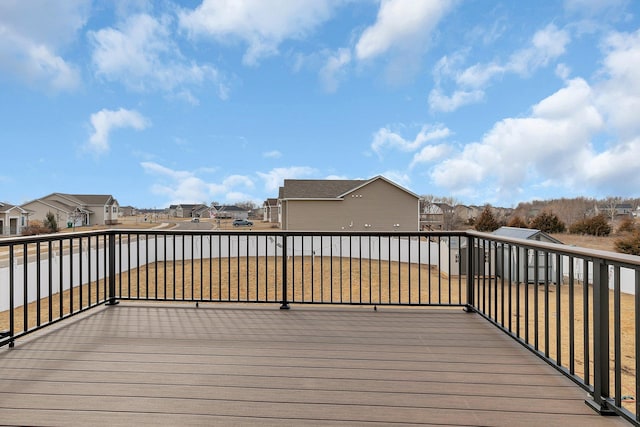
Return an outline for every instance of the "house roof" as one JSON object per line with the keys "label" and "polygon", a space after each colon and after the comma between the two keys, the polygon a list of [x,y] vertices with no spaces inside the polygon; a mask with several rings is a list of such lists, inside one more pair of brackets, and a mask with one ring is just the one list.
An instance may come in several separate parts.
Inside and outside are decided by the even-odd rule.
{"label": "house roof", "polygon": [[[111,205],[118,202],[110,195],[84,195],[60,193],[51,193],[51,194],[35,200],[25,203],[25,205],[39,201],[44,203],[55,204],[59,206],[71,207],[73,208],[78,205],[83,206],[100,206]],[[64,200],[64,202],[59,200],[58,199]]]}
{"label": "house roof", "polygon": [[263,206],[277,206],[278,202],[278,199],[276,198],[269,198],[264,201]]}
{"label": "house roof", "polygon": [[279,196],[280,199],[339,199],[344,197],[350,193],[359,189],[366,185],[379,179],[381,179],[418,198],[418,196],[406,189],[381,176],[377,176],[368,180],[284,180],[284,187],[280,187]]}
{"label": "house roof", "polygon": [[494,236],[495,235],[512,238],[516,238],[530,240],[542,240],[554,243],[563,243],[540,230],[524,228],[503,226],[493,232]]}
{"label": "house roof", "polygon": [[5,213],[10,211],[14,209],[16,209],[25,214],[26,210],[18,206],[14,205],[4,202],[0,202],[0,213]]}
{"label": "house roof", "polygon": [[361,180],[291,180],[285,179],[280,196],[281,199],[327,199],[338,198],[342,195],[360,186],[367,181]]}
{"label": "house roof", "polygon": [[66,194],[65,196],[71,197],[81,202],[86,205],[97,205],[101,206],[114,204],[115,200],[111,195],[90,195],[92,194],[84,195],[76,195]]}
{"label": "house roof", "polygon": [[224,211],[225,212],[246,212],[246,210],[234,205],[226,205],[222,206],[216,206],[214,207],[216,211],[220,212]]}
{"label": "house roof", "polygon": [[64,203],[58,200],[45,198],[40,198],[42,199],[37,199],[27,203],[24,205],[30,205],[36,203],[40,203],[42,204],[63,212],[70,213],[74,211],[79,204],[74,205],[70,204]]}

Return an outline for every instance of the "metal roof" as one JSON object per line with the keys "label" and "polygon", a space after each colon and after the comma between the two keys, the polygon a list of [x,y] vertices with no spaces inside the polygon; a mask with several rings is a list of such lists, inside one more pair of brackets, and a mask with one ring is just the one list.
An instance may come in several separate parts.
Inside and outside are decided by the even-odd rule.
{"label": "metal roof", "polygon": [[540,240],[555,243],[563,243],[538,229],[533,229],[514,227],[509,227],[503,226],[493,232],[494,235],[512,238],[516,238],[528,240]]}

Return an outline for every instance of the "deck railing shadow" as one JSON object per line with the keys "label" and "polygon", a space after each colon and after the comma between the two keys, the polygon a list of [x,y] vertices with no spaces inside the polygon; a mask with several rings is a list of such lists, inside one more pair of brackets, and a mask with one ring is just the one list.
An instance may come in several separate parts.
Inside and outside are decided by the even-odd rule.
{"label": "deck railing shadow", "polygon": [[122,300],[206,303],[272,303],[286,310],[293,304],[341,304],[379,306],[454,306],[480,315],[571,379],[591,396],[585,402],[602,414],[614,414],[640,425],[638,366],[640,325],[640,257],[526,240],[504,238],[477,232],[354,233],[226,231],[108,230],[0,240],[0,346],[13,346],[17,338],[103,304],[113,305]]}

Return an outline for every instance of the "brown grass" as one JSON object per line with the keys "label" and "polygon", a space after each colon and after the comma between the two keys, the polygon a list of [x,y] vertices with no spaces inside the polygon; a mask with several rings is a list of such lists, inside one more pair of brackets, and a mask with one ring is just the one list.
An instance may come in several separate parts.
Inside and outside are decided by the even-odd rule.
{"label": "brown grass", "polygon": [[615,242],[620,236],[602,236],[580,235],[565,233],[551,235],[553,237],[565,244],[585,248],[615,252]]}

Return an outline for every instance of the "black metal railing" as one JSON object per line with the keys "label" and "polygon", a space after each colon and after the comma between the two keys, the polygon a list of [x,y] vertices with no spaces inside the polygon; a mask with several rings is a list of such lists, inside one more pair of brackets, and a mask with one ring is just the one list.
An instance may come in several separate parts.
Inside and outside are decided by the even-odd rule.
{"label": "black metal railing", "polygon": [[[114,296],[118,299],[207,302],[236,302],[279,303],[284,307],[291,303],[305,304],[408,305],[464,305],[466,296],[463,290],[464,277],[458,274],[454,286],[445,285],[444,275],[448,275],[439,262],[442,235],[426,236],[420,233],[360,234],[237,232],[228,233],[212,232],[185,233],[159,232],[127,232],[114,234],[115,246]],[[461,242],[465,238],[458,234],[457,239]]]}
{"label": "black metal railing", "polygon": [[582,387],[593,397],[587,401],[598,412],[619,414],[637,425],[640,419],[638,368],[640,321],[640,258],[543,242],[504,238],[477,232],[356,233],[227,231],[109,230],[0,240],[0,346],[13,346],[16,339],[48,325],[103,304],[115,304],[120,300],[208,303],[232,302],[277,304],[285,310],[292,304],[329,304],[463,307],[466,311],[478,313]]}

